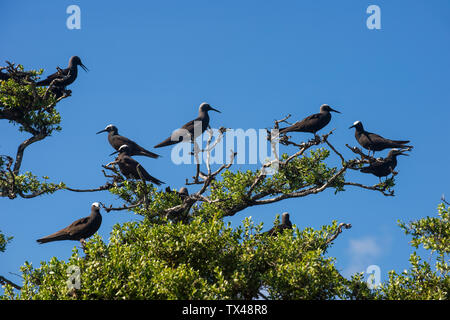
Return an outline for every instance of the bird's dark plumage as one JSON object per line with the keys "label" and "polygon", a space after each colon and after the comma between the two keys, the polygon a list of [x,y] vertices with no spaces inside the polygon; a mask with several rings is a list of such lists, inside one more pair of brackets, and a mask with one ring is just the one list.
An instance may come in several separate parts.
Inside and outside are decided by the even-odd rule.
{"label": "bird's dark plumage", "polygon": [[76,240],[78,241],[86,239],[93,235],[100,227],[102,221],[102,217],[100,213],[100,205],[97,203],[93,203],[91,207],[91,212],[90,216],[77,220],[65,228],[61,230],[43,238],[36,240],[40,244],[54,241],[67,240]]}
{"label": "bird's dark plumage", "polygon": [[115,150],[119,150],[122,145],[127,145],[129,148],[129,156],[146,156],[152,158],[158,158],[159,155],[147,150],[139,145],[135,142],[125,137],[118,134],[118,128],[113,125],[109,125],[103,130],[96,133],[98,134],[104,132],[108,132],[108,140],[110,144]]}
{"label": "bird's dark plumage", "polygon": [[182,187],[178,192],[178,193],[182,200],[183,200],[190,195],[189,194],[187,187],[186,189],[186,187]]}
{"label": "bird's dark plumage", "polygon": [[117,156],[116,161],[119,167],[121,172],[125,177],[133,179],[141,179],[137,168],[139,167],[141,173],[143,178],[147,181],[149,181],[157,185],[160,185],[164,183],[150,175],[139,163],[130,156],[129,151],[129,147],[126,145],[122,145],[118,151],[119,155]]}
{"label": "bird's dark plumage", "polygon": [[158,148],[176,144],[183,141],[193,141],[209,127],[209,119],[208,111],[212,110],[220,113],[220,111],[211,107],[208,103],[202,103],[199,108],[199,116],[195,119],[187,123],[180,128],[173,131],[172,135],[169,138],[153,147]]}
{"label": "bird's dark plumage", "polygon": [[50,75],[45,79],[37,82],[36,85],[39,86],[48,86],[54,81],[55,86],[63,88],[71,84],[76,80],[78,71],[78,66],[81,66],[85,71],[89,71],[88,70],[81,61],[81,59],[77,56],[72,56],[69,61],[68,67],[64,69],[58,69],[58,71]]}
{"label": "bird's dark plumage", "polygon": [[364,173],[370,173],[380,178],[387,176],[393,172],[397,164],[397,155],[403,155],[408,156],[408,154],[403,153],[403,150],[395,149],[391,149],[386,158],[372,163],[368,166],[361,168],[360,171]]}
{"label": "bird's dark plumage", "polygon": [[379,151],[389,148],[411,148],[413,147],[405,144],[411,142],[408,140],[393,140],[387,139],[377,134],[369,132],[364,130],[362,123],[360,121],[356,121],[350,128],[355,128],[355,137],[359,144],[364,148],[372,152]]}
{"label": "bird's dark plumage", "polygon": [[266,234],[270,236],[274,236],[278,234],[283,232],[286,229],[292,229],[292,224],[289,218],[289,213],[285,212],[282,215],[282,220],[280,225],[275,226],[268,231],[267,231],[263,234]]}
{"label": "bird's dark plumage", "polygon": [[309,132],[314,134],[318,131],[324,127],[330,122],[331,118],[331,112],[335,112],[340,113],[339,111],[333,109],[328,105],[325,104],[320,107],[320,112],[307,117],[301,121],[299,121],[288,127],[283,128],[279,130],[279,133],[298,132]]}
{"label": "bird's dark plumage", "polygon": [[2,80],[7,81],[10,77],[10,75],[1,71],[0,72],[0,80]]}

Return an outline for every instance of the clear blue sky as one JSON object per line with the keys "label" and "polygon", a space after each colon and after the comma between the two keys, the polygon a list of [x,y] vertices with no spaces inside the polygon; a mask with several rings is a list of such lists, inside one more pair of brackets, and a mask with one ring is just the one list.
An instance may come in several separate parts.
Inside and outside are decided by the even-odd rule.
{"label": "clear blue sky", "polygon": [[[409,266],[409,240],[396,225],[397,219],[407,221],[435,214],[442,193],[450,195],[448,166],[450,155],[448,148],[450,91],[448,79],[450,67],[450,2],[446,0],[424,1],[193,1],[104,2],[94,1],[1,1],[0,6],[1,66],[7,60],[22,64],[27,68],[45,68],[45,75],[67,65],[69,56],[79,55],[91,72],[80,71],[78,80],[70,88],[74,95],[58,104],[62,117],[62,131],[26,150],[22,168],[75,188],[92,188],[105,183],[100,166],[112,160],[108,155],[112,152],[105,135],[94,135],[108,124],[115,124],[122,134],[149,148],[161,141],[176,127],[195,117],[200,103],[206,101],[221,110],[221,114],[212,113],[212,127],[264,128],[289,113],[297,120],[317,111],[320,105],[326,102],[343,113],[334,115],[329,128],[338,128],[330,139],[347,157],[351,156],[344,143],[355,145],[354,132],[348,128],[355,120],[361,120],[367,129],[395,139],[410,139],[415,148],[409,157],[399,158],[396,197],[389,198],[375,192],[352,188],[335,196],[332,190],[305,198],[288,200],[270,206],[250,208],[230,219],[235,226],[248,215],[269,229],[276,214],[287,210],[296,226],[317,228],[334,220],[351,223],[353,228],[342,233],[328,254],[337,258],[337,265],[344,275],[363,270],[371,264],[380,265],[383,280],[391,268],[401,271]],[[108,192],[83,194],[60,191],[53,195],[27,200],[0,199],[0,230],[15,237],[6,252],[0,255],[0,274],[20,284],[20,279],[9,272],[18,273],[26,259],[35,265],[54,256],[66,260],[77,243],[69,241],[38,245],[35,239],[51,233],[88,214],[93,201],[119,204]],[[164,157],[157,160],[138,158],[147,170],[172,187],[178,188],[195,173],[192,166],[176,166],[170,162],[170,148],[156,150]],[[18,144],[29,137],[3,119],[0,123],[0,153],[14,155]],[[104,221],[98,233],[107,241],[113,224],[140,218],[130,213],[103,213]],[[73,3],[81,7],[81,30],[68,30],[66,8]],[[381,7],[381,30],[368,30],[366,9],[371,3]],[[379,180],[373,176],[350,171],[348,179],[371,185]],[[306,134],[295,134],[296,141],[311,138]],[[294,152],[292,148],[281,147],[281,152]],[[159,121],[159,117],[171,117],[170,122]],[[334,157],[329,164],[339,164]]]}

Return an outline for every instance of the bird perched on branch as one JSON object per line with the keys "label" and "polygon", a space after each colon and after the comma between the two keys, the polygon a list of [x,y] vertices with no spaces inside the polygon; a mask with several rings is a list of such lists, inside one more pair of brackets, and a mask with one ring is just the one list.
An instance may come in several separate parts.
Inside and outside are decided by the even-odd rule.
{"label": "bird perched on branch", "polygon": [[61,97],[64,93],[65,87],[71,84],[76,80],[78,72],[78,66],[81,66],[86,72],[89,71],[86,66],[82,63],[80,58],[77,56],[72,56],[69,61],[68,67],[64,69],[57,67],[58,71],[50,75],[45,79],[37,82],[35,86],[48,86],[52,85],[51,91],[55,93],[57,98]]}
{"label": "bird perched on branch", "polygon": [[77,220],[65,228],[50,235],[37,240],[36,241],[41,244],[54,241],[69,240],[75,240],[79,241],[83,243],[85,239],[91,237],[100,227],[102,221],[102,217],[100,213],[100,206],[98,202],[94,202],[91,207],[91,212],[90,216]]}
{"label": "bird perched on branch", "polygon": [[190,195],[189,194],[189,193],[187,188],[185,187],[183,187],[177,192],[181,199],[183,200]]}
{"label": "bird perched on branch", "polygon": [[270,236],[274,236],[277,235],[287,229],[292,229],[292,224],[289,218],[289,213],[285,212],[282,215],[282,217],[281,224],[275,226],[268,231],[267,231],[263,234],[266,234]]}
{"label": "bird perched on branch", "polygon": [[210,119],[207,111],[215,111],[221,113],[220,111],[212,107],[207,103],[202,103],[199,108],[199,116],[195,119],[187,123],[180,128],[173,131],[172,135],[169,138],[153,147],[158,148],[176,144],[183,141],[189,141],[193,142],[196,138],[202,134],[206,129],[210,128],[209,123]]}
{"label": "bird perched on branch", "polygon": [[377,134],[365,131],[363,126],[360,121],[357,121],[348,129],[355,128],[355,137],[359,144],[364,148],[372,152],[379,151],[389,148],[408,148],[410,149],[414,147],[405,144],[411,142],[408,140],[393,140],[387,139]]}
{"label": "bird perched on branch", "polygon": [[108,140],[111,145],[117,152],[122,145],[127,145],[129,149],[129,156],[146,156],[152,158],[158,158],[159,155],[145,149],[139,145],[135,142],[125,137],[118,134],[118,130],[116,126],[110,124],[103,130],[96,133],[99,134],[103,132],[108,132]]}
{"label": "bird perched on branch", "polygon": [[168,193],[174,193],[178,195],[181,199],[182,200],[183,200],[189,196],[189,192],[187,188],[186,187],[182,187],[178,190],[180,191],[174,190],[172,190],[169,185],[165,190]]}
{"label": "bird perched on branch", "polygon": [[341,113],[339,111],[332,109],[328,104],[323,104],[320,108],[320,112],[309,116],[302,120],[295,123],[291,126],[279,129],[279,134],[285,134],[289,132],[307,132],[312,133],[316,136],[316,132],[320,130],[326,126],[330,122],[331,118],[331,112]]}
{"label": "bird perched on branch", "polygon": [[394,170],[397,164],[397,156],[399,155],[410,156],[404,153],[405,150],[395,149],[391,149],[388,154],[387,157],[381,160],[373,162],[368,166],[361,168],[360,171],[364,173],[370,173],[380,178],[381,182],[381,177],[385,177],[394,172]]}
{"label": "bird perched on branch", "polygon": [[113,163],[117,163],[121,172],[125,177],[133,179],[141,179],[141,175],[145,181],[149,181],[157,185],[160,185],[164,183],[150,175],[140,164],[140,163],[133,159],[130,155],[130,148],[126,145],[122,145],[118,150],[112,154],[119,153],[116,159]]}
{"label": "bird perched on branch", "polygon": [[81,66],[86,72],[89,71],[86,66],[82,63],[80,58],[77,56],[72,56],[69,61],[68,67],[64,69],[57,67],[58,71],[48,76],[47,78],[36,83],[37,86],[49,86],[54,80],[56,85],[64,87],[71,84],[76,80],[78,71],[78,66]]}

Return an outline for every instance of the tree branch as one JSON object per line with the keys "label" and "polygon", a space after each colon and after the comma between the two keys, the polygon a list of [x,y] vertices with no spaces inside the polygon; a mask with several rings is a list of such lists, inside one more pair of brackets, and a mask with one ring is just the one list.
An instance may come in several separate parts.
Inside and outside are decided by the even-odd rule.
{"label": "tree branch", "polygon": [[21,291],[22,287],[16,284],[11,281],[0,275],[0,284],[5,285],[10,285],[14,288]]}
{"label": "tree branch", "polygon": [[338,237],[341,232],[342,234],[342,228],[349,229],[353,226],[350,224],[344,223],[340,223],[337,228],[337,231],[329,238],[327,240],[325,244],[326,245],[330,244],[333,241]]}
{"label": "tree branch", "polygon": [[21,143],[18,148],[16,156],[16,160],[15,162],[13,171],[15,175],[19,174],[19,172],[22,162],[25,149],[32,144],[38,141],[40,141],[47,137],[47,134],[43,133],[39,133]]}

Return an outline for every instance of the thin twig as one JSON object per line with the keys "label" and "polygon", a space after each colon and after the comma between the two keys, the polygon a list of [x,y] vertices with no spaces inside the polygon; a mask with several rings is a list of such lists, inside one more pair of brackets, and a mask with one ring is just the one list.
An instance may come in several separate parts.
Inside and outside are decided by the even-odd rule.
{"label": "thin twig", "polygon": [[341,232],[342,234],[342,228],[349,229],[353,226],[350,224],[344,223],[340,223],[337,228],[336,232],[325,242],[325,245],[327,245],[331,243],[333,241],[338,237]]}
{"label": "thin twig", "polygon": [[394,196],[394,190],[390,190],[389,192],[385,192],[385,188],[382,189],[376,185],[372,186],[369,186],[358,183],[352,182],[344,182],[344,185],[353,186],[354,186],[370,190],[378,191],[382,193],[385,196]]}

